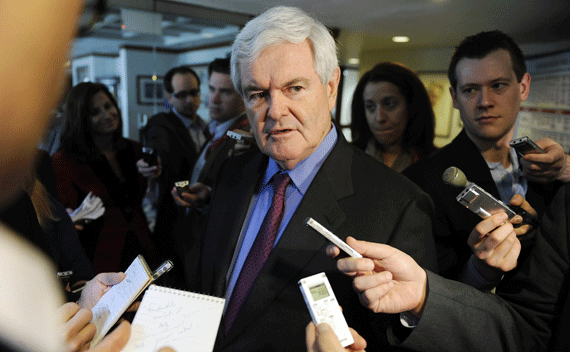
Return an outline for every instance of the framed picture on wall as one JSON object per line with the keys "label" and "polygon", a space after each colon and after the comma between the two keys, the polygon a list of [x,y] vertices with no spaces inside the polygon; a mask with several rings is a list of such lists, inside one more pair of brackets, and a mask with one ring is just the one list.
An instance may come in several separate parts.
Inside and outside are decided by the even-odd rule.
{"label": "framed picture on wall", "polygon": [[89,81],[89,67],[87,66],[80,66],[76,68],[76,84]]}
{"label": "framed picture on wall", "polygon": [[436,137],[446,138],[450,137],[452,128],[453,110],[454,110],[451,97],[449,92],[450,84],[446,72],[418,72],[418,76],[424,85],[428,93],[435,116],[436,120],[435,133]]}
{"label": "framed picture on wall", "polygon": [[162,104],[165,98],[165,95],[163,85],[163,77],[159,77],[155,80],[153,80],[153,76],[139,75],[137,78],[137,101],[139,105],[147,105]]}

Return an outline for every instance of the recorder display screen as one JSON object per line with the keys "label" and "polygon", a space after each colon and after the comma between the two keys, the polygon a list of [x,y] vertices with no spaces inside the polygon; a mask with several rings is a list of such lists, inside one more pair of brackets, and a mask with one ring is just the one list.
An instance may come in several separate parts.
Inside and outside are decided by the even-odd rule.
{"label": "recorder display screen", "polygon": [[326,283],[323,283],[310,287],[310,291],[312,296],[315,302],[316,301],[329,297],[329,293],[325,284]]}

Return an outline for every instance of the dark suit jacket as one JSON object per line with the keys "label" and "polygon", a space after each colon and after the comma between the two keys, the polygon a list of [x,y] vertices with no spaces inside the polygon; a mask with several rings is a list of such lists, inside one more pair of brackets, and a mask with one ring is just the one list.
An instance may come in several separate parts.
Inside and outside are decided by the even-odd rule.
{"label": "dark suit jacket", "polygon": [[[467,243],[468,236],[481,218],[457,202],[456,198],[463,189],[445,184],[442,180],[443,173],[449,166],[456,166],[464,172],[468,180],[477,184],[499,200],[500,196],[485,160],[475,145],[468,137],[463,130],[451,143],[437,151],[429,157],[408,168],[403,173],[430,195],[434,202],[436,214],[434,222],[434,231],[438,255],[438,262],[441,276],[455,280],[459,278],[464,266],[472,253]],[[544,184],[529,182],[526,199],[537,212],[542,216],[560,183]],[[530,234],[520,240],[523,247],[522,260],[526,257],[534,240],[534,236]]]}
{"label": "dark suit jacket", "polygon": [[172,257],[176,251],[174,247],[173,225],[177,219],[177,207],[170,193],[175,182],[185,180],[191,172],[198,156],[195,144],[187,129],[177,116],[172,112],[160,113],[151,117],[142,132],[144,144],[158,150],[162,165],[162,173],[159,180],[159,193],[156,223],[154,230],[154,237],[164,257]]}
{"label": "dark suit jacket", "polygon": [[[212,149],[208,156],[198,179],[198,181],[210,186],[212,186],[221,166],[228,158],[232,156],[231,152],[232,152],[237,142],[235,139],[227,137],[222,137],[223,141]],[[247,116],[245,113],[227,130],[230,131],[237,129],[245,131],[250,131],[250,127],[248,121]],[[191,172],[189,176],[191,176]]]}
{"label": "dark suit jacket", "polygon": [[[204,216],[201,212],[190,208],[188,213],[187,209],[178,207],[178,218],[173,228],[173,234],[175,238],[177,257],[170,257],[175,263],[175,267],[171,273],[168,273],[171,277],[167,284],[174,286],[179,287],[184,285],[183,268],[184,257],[186,253],[199,243],[196,237],[203,234],[205,226]],[[220,137],[225,139],[213,148],[209,154],[199,176],[198,181],[211,187],[212,186],[221,166],[232,155],[237,140],[226,137]],[[239,129],[245,131],[249,131],[250,127],[246,116],[244,112],[242,117],[235,122],[228,130]],[[191,170],[185,179],[190,179],[193,175]],[[252,149],[257,149],[255,142],[253,142]],[[208,145],[207,143],[204,148]]]}
{"label": "dark suit jacket", "polygon": [[[339,139],[313,180],[277,245],[270,254],[248,298],[242,307],[227,336],[220,328],[216,351],[300,351],[305,349],[305,326],[311,319],[297,284],[301,278],[321,272],[326,272],[349,324],[368,340],[370,350],[387,346],[386,337],[378,332],[387,316],[370,314],[360,303],[349,278],[336,270],[336,261],[326,256],[325,249],[329,242],[319,234],[305,226],[305,220],[309,215],[343,239],[350,235],[360,239],[390,244],[408,253],[420,262],[432,268],[436,266],[433,240],[431,232],[432,203],[425,193],[394,171],[347,143],[340,132]],[[227,275],[251,198],[264,174],[269,157],[259,153],[249,153],[229,159],[222,169],[214,187],[207,230],[198,265],[186,266],[188,282],[196,278],[201,292],[221,297],[225,296]]]}
{"label": "dark suit jacket", "polygon": [[557,193],[551,204],[546,211],[530,256],[513,279],[497,290],[497,295],[484,293],[457,282],[443,279],[428,272],[428,285],[429,289],[427,303],[419,323],[410,335],[403,341],[402,346],[421,351],[459,351],[463,350],[476,351],[570,351],[570,298],[569,294],[570,282],[570,185],[565,185]]}

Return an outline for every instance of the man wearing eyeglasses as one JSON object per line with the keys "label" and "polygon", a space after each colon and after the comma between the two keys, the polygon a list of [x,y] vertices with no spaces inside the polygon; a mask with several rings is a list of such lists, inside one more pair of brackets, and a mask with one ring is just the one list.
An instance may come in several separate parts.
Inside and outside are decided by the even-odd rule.
{"label": "man wearing eyeglasses", "polygon": [[153,231],[157,240],[161,245],[162,254],[166,257],[172,257],[172,227],[177,215],[177,206],[169,193],[175,182],[187,179],[193,168],[202,147],[208,139],[207,124],[196,114],[200,104],[200,79],[194,70],[187,66],[179,66],[168,71],[163,79],[165,87],[169,112],[160,113],[152,117],[148,122],[143,131],[143,142],[145,146],[154,148],[160,158],[159,166],[150,167],[140,159],[137,163],[140,172],[147,176],[142,170],[148,171],[148,178],[154,181],[149,183],[149,189],[156,214],[156,224]]}

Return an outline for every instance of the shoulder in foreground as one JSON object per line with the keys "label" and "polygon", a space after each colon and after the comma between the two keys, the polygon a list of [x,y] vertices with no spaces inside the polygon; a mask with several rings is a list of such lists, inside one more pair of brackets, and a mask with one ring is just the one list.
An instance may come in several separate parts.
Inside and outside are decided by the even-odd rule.
{"label": "shoulder in foreground", "polygon": [[410,166],[401,173],[411,180],[417,183],[420,183],[428,178],[434,177],[441,178],[442,173],[448,166],[448,161],[456,158],[458,152],[448,145],[439,149],[426,158],[421,159],[416,163]]}
{"label": "shoulder in foreground", "polygon": [[354,147],[354,162],[353,166],[354,174],[358,176],[364,182],[361,184],[376,184],[385,189],[390,189],[391,192],[414,193],[424,193],[416,184],[399,172],[395,171],[373,157],[362,151]]}
{"label": "shoulder in foreground", "polygon": [[218,174],[225,174],[230,173],[234,174],[236,171],[240,171],[248,167],[251,162],[257,158],[262,158],[265,156],[257,148],[254,148],[236,156],[233,156],[226,159],[221,166]]}
{"label": "shoulder in foreground", "polygon": [[126,138],[122,138],[120,139],[127,143],[131,145],[135,150],[142,150],[142,144],[139,142],[138,141]]}
{"label": "shoulder in foreground", "polygon": [[69,162],[72,160],[71,156],[67,151],[63,149],[59,149],[58,151],[51,156],[52,163],[62,163]]}
{"label": "shoulder in foreground", "polygon": [[145,124],[145,128],[148,127],[155,125],[158,126],[168,122],[166,121],[171,117],[169,116],[175,117],[175,115],[170,112],[162,112],[152,116],[148,119],[146,126]]}

